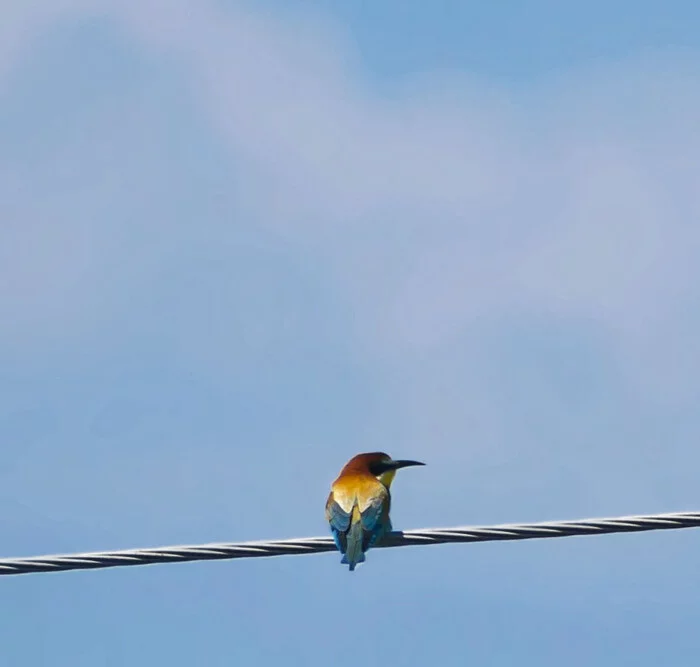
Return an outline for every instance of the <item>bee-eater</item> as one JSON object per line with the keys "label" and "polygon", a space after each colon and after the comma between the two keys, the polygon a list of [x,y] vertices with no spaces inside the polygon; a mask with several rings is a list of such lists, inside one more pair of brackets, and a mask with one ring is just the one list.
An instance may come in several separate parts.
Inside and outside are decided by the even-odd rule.
{"label": "bee-eater", "polygon": [[391,502],[390,486],[398,469],[410,466],[425,465],[421,462],[409,460],[392,460],[390,456],[382,452],[358,454],[348,461],[333,484],[326,505],[326,518],[329,522],[335,543],[342,555],[341,563],[348,565],[350,571],[354,571],[356,565],[365,561],[365,554],[384,534],[393,531],[389,515]]}

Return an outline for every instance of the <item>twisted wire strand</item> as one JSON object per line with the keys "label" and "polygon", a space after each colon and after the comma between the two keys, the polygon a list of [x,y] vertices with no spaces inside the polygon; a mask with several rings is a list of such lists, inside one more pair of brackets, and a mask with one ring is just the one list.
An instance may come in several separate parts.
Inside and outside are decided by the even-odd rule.
{"label": "twisted wire strand", "polygon": [[[305,538],[235,543],[216,543],[200,545],[168,546],[155,548],[0,559],[0,575],[10,575],[88,569],[94,569],[164,563],[312,554],[337,550],[331,538],[312,537]],[[546,522],[527,524],[509,524],[398,531],[388,534],[375,548],[383,548],[465,542],[520,540],[700,527],[700,512],[679,513],[588,519],[560,522]]]}

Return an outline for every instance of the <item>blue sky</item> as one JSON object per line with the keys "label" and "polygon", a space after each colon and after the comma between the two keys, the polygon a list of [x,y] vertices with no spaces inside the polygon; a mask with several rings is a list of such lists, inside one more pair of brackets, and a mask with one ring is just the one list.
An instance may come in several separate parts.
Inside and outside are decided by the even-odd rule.
{"label": "blue sky", "polygon": [[[206,2],[14,0],[0,24],[0,439],[4,446],[0,476],[0,555],[7,556],[326,534],[322,510],[330,481],[352,453],[379,449],[429,465],[397,476],[393,523],[400,528],[546,520],[700,509],[697,479],[700,269],[697,118],[700,113],[700,10],[695,3],[514,3]],[[330,555],[3,578],[2,655],[8,665],[293,665],[420,664],[549,665],[695,665],[698,532],[680,532],[378,551],[352,576]]]}

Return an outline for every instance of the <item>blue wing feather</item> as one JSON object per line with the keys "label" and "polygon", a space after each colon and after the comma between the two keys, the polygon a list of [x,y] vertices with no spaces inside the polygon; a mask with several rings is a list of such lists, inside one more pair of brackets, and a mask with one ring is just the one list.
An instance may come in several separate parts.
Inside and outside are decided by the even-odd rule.
{"label": "blue wing feather", "polygon": [[351,517],[351,513],[345,512],[334,500],[328,503],[328,518],[333,538],[336,545],[341,554],[345,555],[347,547],[347,532],[350,526]]}
{"label": "blue wing feather", "polygon": [[365,509],[361,514],[361,521],[364,530],[373,531],[381,519],[381,515],[383,507],[382,498],[375,498]]}
{"label": "blue wing feather", "polygon": [[383,517],[384,503],[384,498],[378,497],[361,513],[361,522],[365,533],[363,541],[363,550],[366,551],[370,548],[375,545],[377,541],[387,530],[391,530],[391,524],[387,517]]}
{"label": "blue wing feather", "polygon": [[329,522],[332,528],[340,532],[344,532],[347,531],[350,525],[351,513],[343,511],[339,504],[334,501],[329,502],[328,510]]}

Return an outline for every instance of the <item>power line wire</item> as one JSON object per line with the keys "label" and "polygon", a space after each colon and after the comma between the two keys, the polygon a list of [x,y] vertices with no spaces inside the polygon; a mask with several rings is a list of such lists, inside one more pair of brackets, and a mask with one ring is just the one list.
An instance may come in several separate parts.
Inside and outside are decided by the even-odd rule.
{"label": "power line wire", "polygon": [[[0,575],[11,575],[86,569],[94,569],[164,563],[311,554],[337,550],[331,538],[312,537],[306,538],[236,543],[218,543],[184,546],[170,546],[144,549],[0,559]],[[524,524],[506,524],[490,526],[472,526],[436,529],[434,528],[392,532],[375,548],[381,548],[465,542],[477,542],[534,539],[700,527],[700,512],[647,515]]]}

